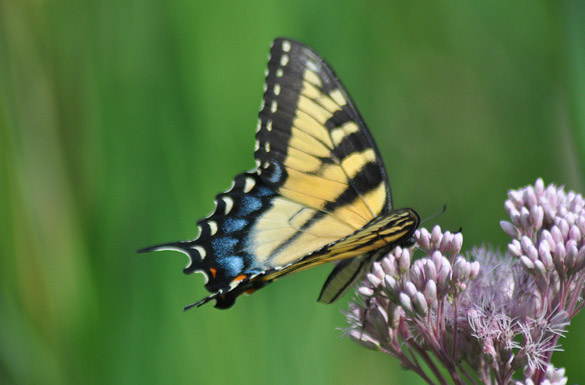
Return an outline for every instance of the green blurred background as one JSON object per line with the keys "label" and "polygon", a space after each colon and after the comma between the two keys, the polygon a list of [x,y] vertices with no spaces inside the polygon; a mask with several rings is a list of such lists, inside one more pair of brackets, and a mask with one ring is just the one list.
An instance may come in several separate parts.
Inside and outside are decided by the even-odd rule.
{"label": "green blurred background", "polygon": [[[414,374],[401,370],[395,360],[340,338],[347,298],[329,307],[315,301],[330,265],[294,275],[238,301],[234,308],[223,312],[209,306],[183,313],[182,307],[205,295],[202,276],[183,276],[184,255],[170,252],[137,255],[134,250],[151,244],[195,237],[195,221],[212,210],[214,195],[228,187],[234,175],[253,166],[254,135],[269,42],[278,35],[290,36],[314,47],[333,65],[366,119],[385,159],[397,206],[416,208],[423,218],[434,215],[447,203],[448,212],[423,224],[463,230],[466,247],[483,243],[505,245],[506,237],[499,227],[507,190],[535,182],[537,176],[584,193],[585,125],[585,3],[581,1],[468,1],[428,2],[380,1],[273,1],[211,2],[176,0],[0,0],[0,384],[387,384],[421,383]],[[562,351],[554,355],[554,365],[567,367],[570,383],[584,382],[585,315],[576,317]]]}

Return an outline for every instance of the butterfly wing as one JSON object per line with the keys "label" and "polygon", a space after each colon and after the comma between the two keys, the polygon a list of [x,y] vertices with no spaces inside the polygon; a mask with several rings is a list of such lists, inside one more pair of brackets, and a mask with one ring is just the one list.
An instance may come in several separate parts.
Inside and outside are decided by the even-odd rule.
{"label": "butterfly wing", "polygon": [[325,282],[318,299],[319,302],[329,304],[334,302],[342,296],[361,276],[363,271],[367,270],[371,261],[371,254],[363,254],[354,258],[349,258],[341,260],[335,267]]}
{"label": "butterfly wing", "polygon": [[[372,250],[395,245],[411,235],[418,224],[418,215],[411,209],[393,211],[389,186],[382,160],[370,133],[341,84],[327,64],[311,49],[290,39],[276,39],[271,49],[266,79],[266,86],[257,129],[255,152],[257,168],[236,177],[231,188],[215,198],[216,210],[208,217],[198,222],[199,236],[193,241],[173,243],[151,247],[142,251],[173,249],[184,252],[191,260],[184,273],[201,272],[207,277],[206,288],[213,294],[193,305],[197,306],[216,298],[216,308],[230,307],[239,295],[259,288],[281,276],[333,260],[371,254]],[[343,286],[340,270],[356,268],[352,263],[337,268],[327,298],[338,297],[336,291]]]}
{"label": "butterfly wing", "polygon": [[307,47],[291,40],[277,39],[272,46],[266,79],[266,88],[260,113],[255,154],[264,182],[272,186],[283,196],[324,213],[331,215],[357,229],[380,214],[392,208],[391,197],[383,162],[370,133],[340,82],[321,57]]}

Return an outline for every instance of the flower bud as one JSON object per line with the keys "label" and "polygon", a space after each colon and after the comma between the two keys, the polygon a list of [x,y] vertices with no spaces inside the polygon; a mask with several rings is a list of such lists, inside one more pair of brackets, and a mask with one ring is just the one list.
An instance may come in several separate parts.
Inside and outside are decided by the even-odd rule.
{"label": "flower bud", "polygon": [[580,230],[581,234],[585,234],[585,215],[583,214],[581,214],[576,221],[576,224]]}
{"label": "flower bud", "polygon": [[578,227],[579,226],[573,225],[570,227],[569,234],[568,238],[576,241],[580,241],[582,238],[582,234]]}
{"label": "flower bud", "polygon": [[455,234],[454,235],[451,243],[450,254],[451,252],[453,256],[454,255],[458,254],[461,250],[463,241],[463,237],[461,233],[460,232]]}
{"label": "flower bud", "polygon": [[467,290],[467,284],[463,282],[459,282],[456,286],[456,293],[454,294],[458,295],[460,293],[465,292],[463,291]]}
{"label": "flower bud", "polygon": [[508,198],[515,207],[522,207],[524,204],[521,192],[517,190],[510,190],[508,193]]}
{"label": "flower bud", "polygon": [[384,288],[386,292],[391,300],[396,301],[398,300],[399,290],[400,292],[398,284],[394,278],[388,275],[387,274],[384,278]]}
{"label": "flower bud", "polygon": [[[571,202],[569,206],[569,207],[572,212],[578,212],[585,207],[585,201],[581,195],[579,194],[575,194],[573,198],[569,201]],[[572,191],[568,193],[572,193]]]}
{"label": "flower bud", "polygon": [[381,280],[375,275],[371,273],[368,273],[366,276],[367,279],[370,283],[373,288],[376,288],[380,286],[381,282]]}
{"label": "flower bud", "polygon": [[531,244],[526,251],[526,256],[528,256],[532,261],[537,260],[539,256],[538,252],[536,248],[533,244]]}
{"label": "flower bud", "polygon": [[528,229],[530,226],[530,220],[529,222],[530,213],[526,207],[522,207],[520,211],[520,226],[524,229]]}
{"label": "flower bud", "polygon": [[451,284],[452,276],[451,266],[448,260],[443,257],[441,263],[438,273],[437,280],[437,285],[439,296],[445,295]]}
{"label": "flower bud", "polygon": [[500,226],[505,233],[509,236],[514,239],[518,238],[520,234],[519,230],[511,223],[507,221],[500,221]]}
{"label": "flower bud", "polygon": [[398,261],[398,265],[401,273],[406,273],[410,267],[411,255],[410,251],[407,249],[402,249],[402,253],[401,257]]}
{"label": "flower bud", "polygon": [[522,251],[520,242],[517,240],[513,240],[508,246],[508,251],[513,257],[518,258],[522,255]]}
{"label": "flower bud", "polygon": [[424,317],[427,315],[428,311],[428,305],[423,294],[419,292],[416,292],[413,298],[412,303],[414,310],[419,317]]}
{"label": "flower bud", "polygon": [[395,248],[394,249],[391,253],[392,256],[393,254],[395,261],[396,259],[396,263],[398,266],[399,261],[402,256],[402,251],[403,251],[402,247],[399,246]]}
{"label": "flower bud", "polygon": [[401,307],[402,307],[407,315],[411,316],[414,315],[410,297],[405,293],[400,293],[399,298],[399,303]]}
{"label": "flower bud", "polygon": [[437,271],[435,265],[430,259],[426,258],[421,261],[423,262],[425,278],[428,280],[435,280],[437,275]]}
{"label": "flower bud", "polygon": [[365,298],[368,298],[373,296],[374,294],[374,290],[371,288],[367,286],[360,286],[358,289],[358,293]]}
{"label": "flower bud", "polygon": [[563,236],[558,226],[557,227],[556,225],[552,227],[550,231],[555,244],[555,245],[559,243],[564,241]]}
{"label": "flower bud", "polygon": [[519,212],[511,201],[506,201],[505,204],[505,209],[508,214],[510,218],[512,223],[516,226],[520,226],[520,214]]}
{"label": "flower bud", "polygon": [[565,264],[567,268],[567,269],[571,270],[574,268],[577,261],[578,254],[578,250],[576,246],[576,242],[573,240],[569,240],[567,243]]}
{"label": "flower bud", "polygon": [[434,306],[437,302],[437,287],[435,281],[431,280],[430,280],[426,282],[426,283],[424,291],[425,298],[428,304],[432,305],[430,306]]}
{"label": "flower bud", "polygon": [[563,243],[558,243],[556,244],[554,257],[553,260],[554,264],[556,268],[559,273],[563,273],[566,271],[565,268],[565,261],[566,251]]}
{"label": "flower bud", "polygon": [[380,262],[374,262],[371,269],[372,273],[381,281],[382,281],[385,275],[386,275],[382,267]]}
{"label": "flower bud", "polygon": [[402,317],[402,312],[401,307],[400,307],[396,304],[394,302],[390,302],[388,306],[388,325],[393,329],[397,329],[399,325],[401,317]]}
{"label": "flower bud", "polygon": [[416,287],[420,289],[424,288],[425,280],[425,275],[424,273],[422,260],[416,260],[412,266],[410,270],[410,278]]}
{"label": "flower bud", "polygon": [[367,335],[363,332],[355,329],[351,329],[348,335],[350,339],[355,342],[370,350],[379,350],[379,343]]}
{"label": "flower bud", "polygon": [[531,214],[533,225],[534,228],[538,230],[542,228],[544,220],[544,211],[542,207],[540,206],[536,206],[531,210]]}
{"label": "flower bud", "polygon": [[416,234],[415,232],[415,238],[420,247],[426,250],[430,249],[431,245],[431,236],[427,229],[426,228],[422,228],[419,232],[418,229]]}
{"label": "flower bud", "polygon": [[396,274],[397,268],[395,259],[392,257],[387,257],[382,259],[381,264],[382,267],[385,273],[385,274],[393,276],[397,275]]}
{"label": "flower bud", "polygon": [[568,223],[564,218],[560,218],[558,221],[557,225],[563,237],[563,239],[566,239],[568,237],[569,229],[570,227]]}
{"label": "flower bud", "polygon": [[530,185],[524,190],[523,194],[523,198],[524,204],[530,208],[534,207],[537,203],[537,199],[533,189]]}
{"label": "flower bud", "polygon": [[442,232],[440,227],[439,225],[435,225],[432,230],[431,233],[431,242],[436,245],[439,241],[440,242],[442,236]]}
{"label": "flower bud", "polygon": [[569,234],[567,234],[567,238],[569,236],[570,232],[570,227],[574,225],[577,219],[577,216],[572,212],[567,212],[563,214],[563,215],[567,222],[569,226]]}
{"label": "flower bud", "polygon": [[544,229],[541,234],[541,239],[540,243],[546,242],[547,246],[548,246],[551,253],[554,253],[556,244],[552,235],[549,230]]}
{"label": "flower bud", "polygon": [[469,264],[464,258],[460,257],[459,256],[455,262],[453,269],[453,280],[461,282],[466,280],[469,276],[470,272],[470,268]]}
{"label": "flower bud", "polygon": [[520,257],[520,261],[522,265],[527,271],[532,272],[534,269],[534,265],[533,261],[529,258],[523,255],[523,256]]}
{"label": "flower bud", "polygon": [[448,231],[446,231],[442,236],[441,241],[438,249],[445,253],[449,251],[450,249],[450,244],[452,240],[453,235]]}
{"label": "flower bud", "polygon": [[546,277],[547,270],[543,263],[540,260],[536,260],[533,262],[534,266],[534,271],[536,271],[540,277],[544,278]]}
{"label": "flower bud", "polygon": [[585,246],[584,246],[579,249],[574,268],[575,273],[577,273],[581,271],[585,266]]}
{"label": "flower bud", "polygon": [[385,311],[378,306],[374,306],[373,308],[369,309],[367,315],[368,319],[373,326],[375,333],[380,341],[381,342],[387,342],[389,339],[390,335],[389,335],[387,315]]}
{"label": "flower bud", "polygon": [[547,270],[551,268],[553,265],[553,259],[551,254],[549,250],[548,251],[548,246],[544,246],[547,243],[541,243],[539,246],[539,257],[543,264]]}
{"label": "flower bud", "polygon": [[524,255],[528,256],[531,260],[535,260],[538,256],[537,250],[535,249],[532,241],[529,237],[525,236],[523,236],[521,240],[522,250],[524,254]]}
{"label": "flower bud", "polygon": [[412,283],[413,282],[408,281],[404,284],[404,291],[409,297],[413,297],[416,294],[417,290],[416,286]]}
{"label": "flower bud", "polygon": [[542,196],[544,192],[544,182],[542,178],[538,178],[535,183],[534,187],[535,193],[538,196]]}
{"label": "flower bud", "polygon": [[542,205],[544,212],[544,219],[547,223],[551,223],[554,219],[556,214],[556,207],[552,206],[549,202],[545,201]]}
{"label": "flower bud", "polygon": [[475,261],[471,263],[470,279],[474,279],[479,275],[480,269],[480,263],[477,261]]}
{"label": "flower bud", "polygon": [[556,368],[550,363],[546,370],[546,380],[542,382],[546,384],[548,381],[552,385],[564,385],[567,383],[567,379],[565,376],[565,368]]}
{"label": "flower bud", "polygon": [[434,251],[431,257],[431,262],[434,264],[437,271],[437,273],[438,273],[442,264],[444,259],[446,259],[440,251]]}

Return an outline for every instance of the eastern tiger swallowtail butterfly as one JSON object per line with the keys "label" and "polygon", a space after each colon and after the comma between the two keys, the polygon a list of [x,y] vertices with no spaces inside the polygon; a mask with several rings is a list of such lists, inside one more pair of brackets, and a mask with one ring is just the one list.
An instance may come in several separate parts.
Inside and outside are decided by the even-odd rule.
{"label": "eastern tiger swallowtail butterfly", "polygon": [[388,180],[380,154],[370,133],[354,104],[332,70],[319,55],[306,46],[291,39],[279,38],[273,42],[270,52],[263,99],[259,115],[255,146],[256,168],[235,177],[230,188],[215,197],[215,212],[198,222],[199,234],[194,240],[168,243],[145,248],[138,252],[173,250],[185,253],[190,259],[183,273],[200,272],[206,277],[205,287],[211,295],[185,308],[200,306],[215,298],[215,308],[230,308],[240,294],[252,292],[283,276],[331,261],[339,261],[326,281],[319,298],[321,303],[330,303],[341,297],[371,263],[396,246],[408,241],[419,224],[419,217],[413,209],[394,209]]}

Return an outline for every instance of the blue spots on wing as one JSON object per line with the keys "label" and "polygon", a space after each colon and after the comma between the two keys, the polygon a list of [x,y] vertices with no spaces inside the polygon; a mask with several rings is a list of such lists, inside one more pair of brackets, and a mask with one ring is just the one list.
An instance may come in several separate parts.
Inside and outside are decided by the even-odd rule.
{"label": "blue spots on wing", "polygon": [[262,208],[262,202],[260,198],[253,196],[244,196],[241,201],[241,205],[237,214],[238,216],[243,217],[247,217],[252,213]]}
{"label": "blue spots on wing", "polygon": [[265,186],[260,186],[257,188],[258,194],[258,196],[264,197],[267,196],[275,195],[275,192],[267,187]]}
{"label": "blue spots on wing", "polygon": [[242,257],[237,255],[231,255],[226,257],[216,258],[217,263],[222,267],[227,275],[233,277],[239,274],[243,270],[244,266],[244,261]]}
{"label": "blue spots on wing", "polygon": [[245,228],[248,223],[248,221],[244,219],[234,218],[230,217],[226,218],[223,224],[223,230],[226,234],[230,234],[241,230]]}
{"label": "blue spots on wing", "polygon": [[245,274],[250,275],[259,274],[264,272],[266,270],[264,270],[257,268],[253,268],[245,271]]}
{"label": "blue spots on wing", "polygon": [[[272,189],[259,183],[248,193],[239,190],[227,195],[232,201],[234,210],[225,210],[229,213],[225,215],[219,215],[216,222],[219,226],[219,231],[212,236],[207,234],[212,254],[212,262],[219,269],[218,273],[225,277],[236,277],[244,272],[248,275],[261,273],[265,270],[257,265],[255,256],[248,253],[246,245],[250,242],[250,236],[248,232],[262,210],[270,206],[270,200],[278,194]],[[282,173],[280,167],[276,165],[277,180]]]}
{"label": "blue spots on wing", "polygon": [[228,257],[230,255],[234,254],[234,249],[239,241],[238,239],[229,237],[222,237],[216,238],[211,240],[211,242],[214,254],[217,260]]}
{"label": "blue spots on wing", "polygon": [[270,182],[274,183],[278,183],[281,180],[282,176],[282,170],[279,164],[274,162],[272,163],[273,167],[273,170],[271,175],[267,178]]}

